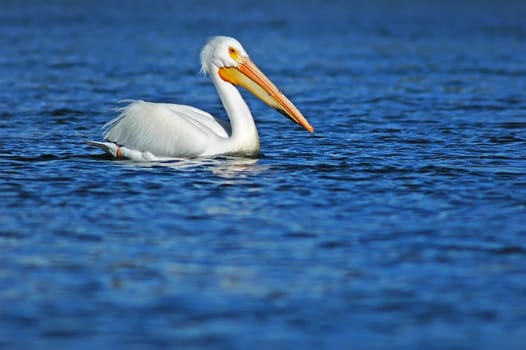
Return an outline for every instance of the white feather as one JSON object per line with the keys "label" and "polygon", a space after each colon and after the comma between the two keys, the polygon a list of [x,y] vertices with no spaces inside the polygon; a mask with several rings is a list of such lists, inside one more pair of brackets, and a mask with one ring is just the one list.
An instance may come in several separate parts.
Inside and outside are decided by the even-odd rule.
{"label": "white feather", "polygon": [[228,131],[224,126],[208,113],[190,106],[161,103],[155,103],[140,101],[134,101],[122,109],[120,115],[106,124],[104,128],[104,140],[142,152],[147,151],[159,157],[193,156],[205,153],[211,142],[218,142],[222,139],[228,138]]}

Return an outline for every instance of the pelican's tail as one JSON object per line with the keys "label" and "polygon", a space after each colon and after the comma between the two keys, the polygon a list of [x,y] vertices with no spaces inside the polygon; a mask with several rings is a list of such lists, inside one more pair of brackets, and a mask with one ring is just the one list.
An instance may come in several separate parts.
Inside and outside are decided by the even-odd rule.
{"label": "pelican's tail", "polygon": [[117,144],[110,142],[101,142],[89,140],[85,142],[89,145],[97,147],[103,150],[107,153],[116,158],[121,158],[122,156],[120,148]]}
{"label": "pelican's tail", "polygon": [[153,154],[147,151],[143,152],[131,149],[117,144],[112,142],[101,142],[89,140],[85,142],[89,145],[97,147],[103,150],[107,153],[115,158],[120,159],[127,159],[137,161],[155,161],[164,160],[170,158],[162,158],[154,156]]}

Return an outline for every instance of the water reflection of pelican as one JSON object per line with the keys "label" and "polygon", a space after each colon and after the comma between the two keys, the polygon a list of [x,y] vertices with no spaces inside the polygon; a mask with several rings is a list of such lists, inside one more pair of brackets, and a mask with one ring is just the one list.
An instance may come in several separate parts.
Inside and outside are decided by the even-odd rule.
{"label": "water reflection of pelican", "polygon": [[191,169],[207,170],[224,179],[237,178],[237,179],[257,175],[267,170],[270,166],[258,164],[259,159],[257,158],[226,156],[220,156],[209,158],[176,158],[164,161],[128,162],[129,165],[141,167],[164,167],[176,170],[193,170]]}

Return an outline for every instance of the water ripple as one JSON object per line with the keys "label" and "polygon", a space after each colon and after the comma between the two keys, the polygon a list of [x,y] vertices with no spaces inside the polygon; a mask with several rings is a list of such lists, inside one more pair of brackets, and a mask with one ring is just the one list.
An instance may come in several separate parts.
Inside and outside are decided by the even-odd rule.
{"label": "water ripple", "polygon": [[[405,7],[387,1],[347,3],[281,2],[279,8],[271,2],[222,3],[218,13],[209,2],[131,1],[124,6],[96,1],[73,4],[8,1],[0,15],[6,47],[0,58],[2,86],[7,87],[0,98],[0,305],[0,348],[241,348],[362,348],[367,349],[476,348],[523,349],[525,305],[526,152],[523,43],[525,28],[523,2],[464,4],[410,1]],[[253,158],[176,159],[165,162],[135,162],[113,159],[86,145],[85,140],[101,138],[101,126],[114,116],[120,100],[131,98],[189,104],[225,118],[211,81],[199,75],[198,53],[205,38],[227,32],[239,38],[261,68],[295,102],[317,129],[312,136],[244,92],[257,121],[263,154]],[[301,8],[301,16],[288,16]]]}

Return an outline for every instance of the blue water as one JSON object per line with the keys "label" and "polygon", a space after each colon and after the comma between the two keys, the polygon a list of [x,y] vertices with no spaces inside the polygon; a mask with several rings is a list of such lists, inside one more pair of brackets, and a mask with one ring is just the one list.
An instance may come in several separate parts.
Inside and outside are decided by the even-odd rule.
{"label": "blue water", "polygon": [[[173,349],[177,348],[274,349],[523,349],[526,343],[526,9],[525,1],[285,1],[119,1],[1,1],[0,15],[0,349]],[[317,130],[312,136],[250,95],[245,95],[257,119],[263,155],[256,159],[226,158],[159,163],[139,163],[111,160],[84,143],[88,139],[100,140],[102,125],[113,117],[121,99],[135,99],[189,104],[225,116],[211,82],[199,74],[198,52],[208,37],[220,33],[238,38],[262,70],[294,101]]]}

